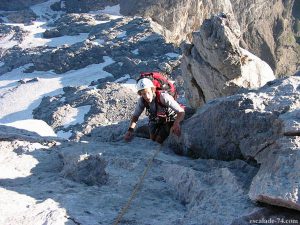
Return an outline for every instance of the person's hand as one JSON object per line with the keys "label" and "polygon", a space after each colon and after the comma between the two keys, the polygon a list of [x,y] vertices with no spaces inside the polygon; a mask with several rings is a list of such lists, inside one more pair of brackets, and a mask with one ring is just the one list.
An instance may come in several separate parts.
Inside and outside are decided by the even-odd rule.
{"label": "person's hand", "polygon": [[181,129],[179,123],[174,123],[172,127],[171,128],[171,132],[178,136],[178,138],[181,134]]}
{"label": "person's hand", "polygon": [[127,142],[131,141],[133,138],[133,131],[127,131],[124,136],[124,140]]}

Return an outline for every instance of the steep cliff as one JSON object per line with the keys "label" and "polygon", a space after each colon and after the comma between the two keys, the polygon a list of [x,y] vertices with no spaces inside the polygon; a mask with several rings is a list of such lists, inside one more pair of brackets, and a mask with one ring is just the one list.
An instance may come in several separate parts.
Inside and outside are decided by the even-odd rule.
{"label": "steep cliff", "polygon": [[211,1],[205,0],[174,0],[170,1],[156,0],[152,1],[146,0],[120,0],[121,13],[125,15],[137,15],[150,17],[156,22],[164,27],[163,33],[169,41],[179,43],[183,40],[188,39],[191,41],[191,32],[197,30],[205,19],[210,17],[213,14],[217,14],[221,12],[230,13],[234,14],[240,24],[243,38],[241,39],[242,47],[254,53],[269,64],[278,76],[285,74],[293,74],[299,67],[299,45],[297,45],[292,31],[292,7],[295,0],[274,0],[270,1],[258,0],[243,1],[237,0],[223,0],[219,1],[215,0]]}
{"label": "steep cliff", "polygon": [[185,82],[186,97],[193,108],[201,106],[208,101],[223,96],[232,95],[242,88],[257,88],[274,79],[275,77],[272,70],[268,64],[246,50],[240,47],[239,43],[241,38],[240,28],[233,15],[227,14],[220,14],[204,21],[199,31],[193,33],[193,39],[192,44],[182,44],[183,54],[181,68]]}

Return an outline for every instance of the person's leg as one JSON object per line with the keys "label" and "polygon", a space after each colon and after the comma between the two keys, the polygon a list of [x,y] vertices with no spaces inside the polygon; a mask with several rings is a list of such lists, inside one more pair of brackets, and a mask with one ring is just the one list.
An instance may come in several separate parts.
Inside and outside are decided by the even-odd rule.
{"label": "person's leg", "polygon": [[169,136],[170,130],[173,124],[173,122],[168,122],[168,123],[161,125],[159,129],[155,138],[155,141],[161,144],[165,141],[165,139]]}
{"label": "person's leg", "polygon": [[161,136],[156,136],[155,139],[155,141],[159,143],[160,144],[162,144],[164,140],[164,139],[161,138]]}
{"label": "person's leg", "polygon": [[152,141],[156,141],[157,134],[158,130],[158,126],[157,124],[153,122],[149,122],[149,128],[150,138]]}
{"label": "person's leg", "polygon": [[156,139],[156,135],[150,133],[150,139],[153,141],[157,140]]}

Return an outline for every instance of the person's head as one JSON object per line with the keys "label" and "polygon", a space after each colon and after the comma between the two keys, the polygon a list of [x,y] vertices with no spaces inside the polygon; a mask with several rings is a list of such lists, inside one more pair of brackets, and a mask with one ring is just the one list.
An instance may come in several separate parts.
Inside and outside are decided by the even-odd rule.
{"label": "person's head", "polygon": [[137,90],[139,95],[143,97],[146,102],[150,103],[153,99],[155,91],[155,87],[150,79],[146,78],[143,78],[139,80],[137,84]]}

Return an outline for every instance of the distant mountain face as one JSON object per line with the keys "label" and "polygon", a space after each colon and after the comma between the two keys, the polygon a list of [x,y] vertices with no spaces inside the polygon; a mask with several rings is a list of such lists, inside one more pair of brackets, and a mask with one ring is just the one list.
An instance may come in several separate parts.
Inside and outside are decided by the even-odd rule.
{"label": "distant mountain face", "polygon": [[293,0],[279,0],[265,1],[261,0],[257,1],[251,0],[247,1],[239,0],[215,0],[211,1],[205,0],[175,0],[171,1],[155,0],[151,1],[145,0],[120,0],[120,7],[122,15],[137,15],[149,17],[164,27],[163,33],[170,41],[179,43],[185,39],[190,39],[192,31],[198,30],[203,21],[208,18],[213,14],[217,14],[221,12],[226,12],[233,13],[241,26],[242,36],[241,45],[258,56],[270,65],[277,75],[283,75],[292,74],[299,69],[299,61],[300,47],[296,44],[292,28],[292,7],[295,1]]}
{"label": "distant mountain face", "polygon": [[54,5],[58,6],[58,10],[62,10],[67,12],[68,13],[83,13],[91,11],[100,10],[107,6],[111,6],[119,4],[119,0],[83,0],[85,1],[77,0],[62,0],[64,1],[59,1]]}
{"label": "distant mountain face", "polygon": [[[296,41],[300,28],[299,15],[300,9],[300,5],[299,1],[291,0],[273,0],[269,1],[259,0],[251,0],[247,1],[241,0],[174,0],[170,1],[160,0],[82,0],[51,0],[53,3],[51,7],[53,10],[62,11],[69,13],[82,13],[92,11],[100,10],[107,6],[120,5],[120,13],[126,16],[136,16],[149,17],[154,21],[161,25],[161,31],[168,41],[178,44],[185,40],[191,41],[191,33],[199,29],[204,20],[215,14],[222,12],[234,14],[241,28],[242,33],[241,46],[253,53],[269,64],[277,76],[294,74],[300,67],[299,59],[300,57],[300,48]],[[20,10],[28,8],[31,5],[46,1],[44,0],[21,0],[11,1],[5,0],[0,2],[0,10]],[[296,19],[293,28],[293,15]]]}
{"label": "distant mountain face", "polygon": [[[82,13],[87,12],[93,10],[97,10],[102,9],[106,6],[110,6],[114,5],[119,4],[119,0],[83,0],[85,1],[79,0],[51,0],[53,3],[53,9],[67,11],[65,12],[71,13],[80,12]],[[45,2],[50,0],[16,0],[12,1],[8,0],[4,0],[0,2],[0,10],[9,10],[7,11],[22,10],[27,9],[31,6],[40,3]]]}
{"label": "distant mountain face", "polygon": [[20,10],[26,9],[30,6],[36,4],[48,1],[46,0],[12,0],[14,1],[8,0],[2,0],[0,3],[0,10],[5,10],[9,11]]}

